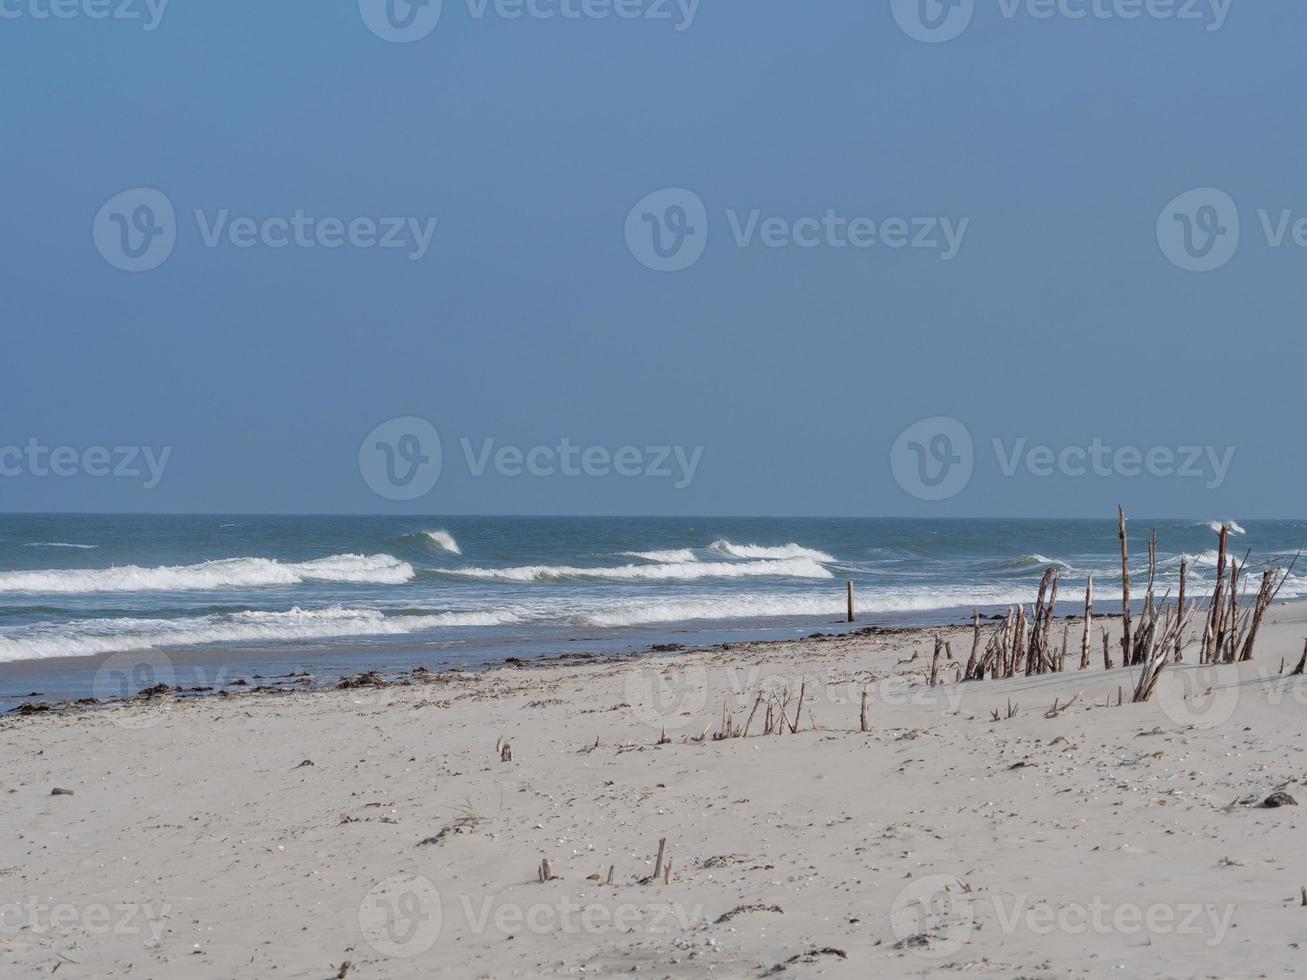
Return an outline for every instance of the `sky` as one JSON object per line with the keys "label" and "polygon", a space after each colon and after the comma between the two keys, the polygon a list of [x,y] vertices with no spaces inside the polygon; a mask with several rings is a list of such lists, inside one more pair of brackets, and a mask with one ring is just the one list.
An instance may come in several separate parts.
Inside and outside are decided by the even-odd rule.
{"label": "sky", "polygon": [[0,283],[4,351],[0,406],[0,511],[1103,517],[1115,512],[1208,519],[1303,516],[1302,376],[1307,275],[1307,129],[1301,125],[1301,48],[1307,5],[1245,0],[628,0],[447,0],[413,8],[404,0],[0,0],[0,171],[4,177]]}

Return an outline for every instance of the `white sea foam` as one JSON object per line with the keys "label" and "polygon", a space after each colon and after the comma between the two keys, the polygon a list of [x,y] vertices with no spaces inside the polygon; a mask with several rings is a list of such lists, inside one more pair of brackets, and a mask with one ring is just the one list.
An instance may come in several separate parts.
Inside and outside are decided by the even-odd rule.
{"label": "white sea foam", "polygon": [[657,563],[685,563],[699,561],[696,555],[692,549],[674,549],[670,550],[658,550],[641,552],[637,551],[620,552],[622,557],[631,557]]}
{"label": "white sea foam", "polygon": [[9,629],[0,635],[0,662],[74,656],[220,643],[278,643],[353,637],[402,635],[441,628],[503,625],[519,620],[513,610],[456,612],[406,616],[387,616],[378,610],[335,607],[307,611],[296,607],[284,612],[249,611],[184,619],[159,619],[123,618],[37,624]]}
{"label": "white sea foam", "polygon": [[1207,526],[1214,532],[1219,534],[1223,527],[1228,527],[1231,534],[1238,535],[1243,535],[1247,533],[1246,530],[1235,521],[1228,521],[1222,522],[1218,521],[1208,522]]}
{"label": "white sea foam", "polygon": [[615,627],[745,618],[764,618],[839,615],[844,612],[844,600],[840,597],[825,595],[802,596],[782,595],[739,595],[630,604],[582,614],[578,619],[588,626]]}
{"label": "white sea foam", "polygon": [[56,548],[89,550],[98,548],[98,545],[93,545],[59,542],[29,542],[23,546],[28,547]]}
{"label": "white sea foam", "polygon": [[818,550],[807,548],[795,543],[774,547],[754,545],[738,545],[724,539],[718,539],[709,546],[714,551],[733,558],[754,559],[780,559],[803,558],[818,562],[835,562],[834,556]]}
{"label": "white sea foam", "polygon": [[451,534],[444,530],[424,532],[426,536],[434,546],[446,552],[458,555],[462,554],[461,549]]}
{"label": "white sea foam", "polygon": [[[760,594],[724,595],[611,605],[582,612],[575,618],[588,626],[618,627],[701,621],[716,621],[819,616],[843,617],[846,609],[843,593],[831,594]],[[1030,588],[974,587],[952,587],[880,590],[858,595],[857,610],[861,615],[932,611],[946,609],[969,609],[975,606],[998,607],[1033,602],[1034,594]]]}
{"label": "white sea foam", "polygon": [[96,569],[58,569],[8,572],[0,573],[0,592],[88,593],[97,592],[186,591],[228,588],[295,585],[310,581],[364,584],[398,585],[415,577],[412,566],[389,555],[364,555],[341,554],[299,563],[285,563],[269,559],[250,557],[220,560],[185,566],[162,566],[149,568],[131,565]]}
{"label": "white sea foam", "polygon": [[691,562],[587,568],[568,566],[528,566],[492,569],[474,567],[461,569],[451,573],[470,578],[519,582],[538,582],[567,579],[640,580],[691,580],[707,578],[740,578],[756,576],[771,576],[827,579],[833,577],[831,572],[810,558],[802,557],[782,560],[763,560],[747,562]]}
{"label": "white sea foam", "polygon": [[[1219,559],[1219,549],[1210,549],[1199,554],[1186,556],[1191,567],[1217,567]],[[1180,561],[1179,557],[1167,561],[1167,565],[1178,565]],[[1227,565],[1232,557],[1236,557],[1227,552]]]}

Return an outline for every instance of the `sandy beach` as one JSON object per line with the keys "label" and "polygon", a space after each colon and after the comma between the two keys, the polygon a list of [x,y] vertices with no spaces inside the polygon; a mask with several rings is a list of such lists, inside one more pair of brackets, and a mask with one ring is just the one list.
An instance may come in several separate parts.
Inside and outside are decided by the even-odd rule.
{"label": "sandy beach", "polygon": [[[1274,606],[1253,663],[1217,667],[1171,666],[1151,703],[1130,704],[1134,671],[1102,668],[1004,680],[926,685],[933,636],[943,635],[965,659],[971,629],[880,631],[600,663],[572,662],[414,676],[409,685],[182,700],[164,696],[116,707],[0,719],[7,764],[0,796],[0,972],[13,977],[267,977],[850,976],[1278,976],[1296,973],[1307,931],[1300,810],[1260,805],[1276,791],[1294,795],[1307,772],[1298,738],[1307,685],[1290,674],[1307,635],[1307,603]],[[724,703],[741,726],[759,692],[788,690],[805,701],[796,731],[719,740]],[[858,731],[864,689],[871,731]],[[653,880],[661,840],[666,870]]]}
{"label": "sandy beach", "polygon": [[345,0],[341,3],[172,3],[168,0],[0,0],[4,68],[0,320],[4,328],[0,492],[0,980],[652,980],[1278,978],[1307,973],[1307,452],[1302,449],[1307,129],[1299,118],[1307,4],[1242,0],[752,0]]}

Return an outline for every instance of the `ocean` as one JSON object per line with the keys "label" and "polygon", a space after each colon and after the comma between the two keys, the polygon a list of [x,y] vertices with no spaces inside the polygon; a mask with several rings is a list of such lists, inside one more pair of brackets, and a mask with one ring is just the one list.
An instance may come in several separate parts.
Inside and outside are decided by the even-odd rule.
{"label": "ocean", "polygon": [[[1094,573],[1099,611],[1119,610],[1120,564],[1115,520],[999,520],[477,517],[0,515],[0,711],[38,693],[49,698],[130,694],[168,674],[180,684],[305,671],[318,680],[371,669],[438,668],[562,654],[640,652],[655,644],[697,645],[752,639],[781,639],[844,628],[845,581],[855,585],[859,625],[943,625],[967,619],[973,606],[991,614],[1017,602],[1032,603],[1043,568],[1062,569],[1062,612],[1080,607],[1087,575]],[[1130,522],[1136,594],[1142,594],[1149,532],[1158,529],[1162,591],[1174,587],[1181,553],[1194,557],[1190,593],[1200,595],[1213,576],[1219,522],[1134,519]],[[1232,552],[1253,554],[1250,570],[1290,560],[1307,536],[1306,521],[1245,521],[1234,525]],[[1281,598],[1307,595],[1306,567],[1287,581]],[[141,669],[114,670],[113,691],[103,690],[105,658]]]}

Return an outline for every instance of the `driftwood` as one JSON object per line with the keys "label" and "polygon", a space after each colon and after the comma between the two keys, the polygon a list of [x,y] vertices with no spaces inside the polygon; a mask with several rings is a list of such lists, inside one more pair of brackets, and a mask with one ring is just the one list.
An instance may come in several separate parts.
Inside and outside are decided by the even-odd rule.
{"label": "driftwood", "polygon": [[[1155,625],[1155,591],[1157,571],[1157,536],[1155,528],[1150,537],[1148,555],[1148,582],[1141,622]],[[1137,634],[1133,640],[1133,645],[1126,663],[1132,666],[1142,663],[1145,657],[1145,652],[1150,642],[1150,637]]]}
{"label": "driftwood", "polygon": [[1134,703],[1146,702],[1152,697],[1164,669],[1171,660],[1176,635],[1186,629],[1195,610],[1168,606],[1161,614],[1155,605],[1141,623],[1141,635],[1148,639],[1143,651],[1142,669],[1132,699]]}
{"label": "driftwood", "polygon": [[[929,666],[915,673],[932,688],[949,679],[939,671],[946,657],[956,681],[984,681],[1064,671],[1071,652],[1071,618],[1063,619],[1060,645],[1052,640],[1061,573],[1055,566],[1044,569],[1033,605],[1016,604],[986,632],[980,610],[972,609],[972,646],[965,666],[954,657],[951,640],[936,634]],[[1189,599],[1190,558],[1180,555],[1178,600],[1172,604],[1169,590],[1159,599],[1159,544],[1155,529],[1148,543],[1148,580],[1141,611],[1135,617],[1130,608],[1129,548],[1125,510],[1118,507],[1123,578],[1122,607],[1122,666],[1140,666],[1131,702],[1149,701],[1167,664],[1181,662],[1187,634],[1201,606]],[[1241,561],[1228,559],[1229,527],[1223,525],[1217,563],[1219,574],[1204,616],[1200,661],[1206,663],[1253,660],[1256,642],[1266,614],[1299,561],[1303,548],[1286,568],[1265,568],[1255,600],[1241,602],[1241,579],[1246,579],[1251,551]],[[761,734],[767,736],[798,733],[807,701],[806,680],[802,680],[792,716],[789,709],[795,699],[791,688],[758,691],[744,725],[737,724],[735,700],[729,697],[722,703],[719,732],[711,737],[712,723],[699,738],[682,737],[684,742],[703,743],[750,736],[754,720],[766,705]],[[1091,574],[1086,581],[1079,670],[1089,670],[1094,639],[1094,582]],[[870,732],[870,681],[862,689],[858,731]],[[1110,631],[1099,619],[1104,670],[1114,669]],[[670,880],[663,841],[653,881]],[[502,736],[496,747],[504,761],[512,761],[511,745]],[[1045,717],[1058,717],[1075,702],[1055,702]],[[1307,644],[1293,675],[1307,674]],[[899,664],[921,661],[923,652],[919,650]],[[1007,719],[1014,718],[1018,709],[1008,700]],[[811,730],[819,730],[810,709],[808,715]],[[665,728],[657,744],[670,744]],[[1124,690],[1118,689],[1117,706],[1124,704]],[[993,721],[1002,721],[1002,712],[994,710]],[[542,862],[542,881],[549,868]]]}
{"label": "driftwood", "polygon": [[1051,650],[1050,633],[1060,578],[1059,572],[1054,568],[1048,568],[1042,577],[1038,595],[1034,609],[1029,646],[1026,659],[1026,676],[1052,671],[1056,669]]}
{"label": "driftwood", "polygon": [[1214,663],[1218,655],[1223,634],[1222,625],[1225,607],[1224,591],[1229,531],[1228,525],[1223,525],[1220,531],[1216,581],[1210,603],[1200,656],[1200,663]]}
{"label": "driftwood", "polygon": [[[1006,720],[1010,720],[1015,717],[1019,710],[1019,705],[1014,705],[1009,698],[1007,703]],[[992,709],[992,719],[996,722],[1001,720],[999,709]]]}
{"label": "driftwood", "polygon": [[1056,698],[1051,708],[1045,713],[1045,718],[1052,719],[1056,718],[1076,703],[1082,692],[1079,692],[1064,704],[1060,703],[1060,699]]}
{"label": "driftwood", "polygon": [[1239,656],[1240,662],[1253,661],[1256,639],[1265,614],[1278,595],[1288,578],[1292,573],[1302,555],[1301,547],[1288,568],[1282,571],[1275,569],[1268,570],[1264,575],[1261,589],[1258,594],[1247,635]]}

